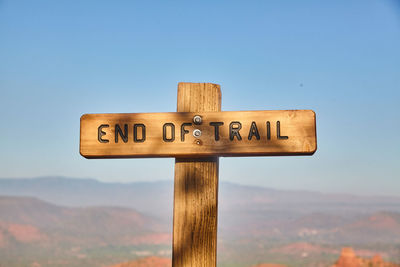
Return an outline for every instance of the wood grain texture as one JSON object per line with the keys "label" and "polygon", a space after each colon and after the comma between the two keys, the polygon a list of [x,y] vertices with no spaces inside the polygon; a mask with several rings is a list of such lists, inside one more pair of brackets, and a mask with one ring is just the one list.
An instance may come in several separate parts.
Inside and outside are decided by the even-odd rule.
{"label": "wood grain texture", "polygon": [[[186,92],[180,89],[184,98],[189,99],[191,104],[197,112],[187,112],[188,103],[181,103],[182,107],[177,110],[181,112],[159,113],[112,114],[89,114],[81,116],[81,134],[80,151],[83,156],[89,158],[138,157],[187,157],[222,156],[260,156],[283,155],[310,155],[314,153],[317,147],[315,120],[315,113],[309,110],[257,111],[241,111],[207,112],[199,106],[200,101],[192,100],[193,92]],[[167,143],[163,139],[163,127],[164,123],[173,123],[175,130],[175,140]],[[145,124],[146,140],[142,142],[134,142],[134,124]],[[230,141],[230,126],[231,122],[240,122],[241,126],[240,132],[241,140],[236,137]],[[122,130],[127,124],[127,139],[126,144],[119,135],[118,143],[115,142],[115,127],[118,124]],[[101,143],[98,139],[99,125],[109,125],[101,130],[105,133],[102,137],[109,142]],[[249,141],[249,134],[254,121],[259,135],[259,140],[254,134]],[[191,121],[195,115],[201,115],[203,120],[202,125],[196,125]],[[220,122],[224,124],[218,127],[218,136],[219,140],[215,140],[215,127],[209,124],[213,122]],[[202,134],[199,138],[195,138],[192,133],[195,128],[201,130]],[[279,139],[277,133],[277,122],[279,122],[280,135],[289,137],[286,139]],[[142,138],[142,128],[136,128],[138,138]],[[166,138],[171,138],[171,128],[166,128]],[[186,133],[182,132],[182,123],[193,123],[184,127]],[[267,123],[271,124],[269,129],[270,139],[268,139]],[[221,95],[212,95],[218,99]]]}
{"label": "wood grain texture", "polygon": [[[217,218],[218,196],[218,172],[219,163],[217,157],[199,159],[187,158],[176,159],[175,164],[173,233],[173,254],[172,267],[216,267],[217,237]],[[179,83],[178,88],[178,93],[177,112],[184,112],[220,111],[221,107],[221,94],[219,85],[204,83]]]}

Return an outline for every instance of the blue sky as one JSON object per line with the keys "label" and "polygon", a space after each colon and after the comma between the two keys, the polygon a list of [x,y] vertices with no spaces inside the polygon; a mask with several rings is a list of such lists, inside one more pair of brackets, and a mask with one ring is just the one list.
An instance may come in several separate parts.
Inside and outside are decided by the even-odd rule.
{"label": "blue sky", "polygon": [[222,85],[222,110],[313,109],[317,114],[318,151],[311,157],[278,157],[220,158],[220,180],[238,183],[258,185],[282,189],[297,189],[368,194],[400,195],[400,110],[400,2],[395,0],[325,1],[4,1],[0,1],[0,97],[1,129],[0,177],[29,177],[53,175],[96,178],[105,181],[147,181],[173,179],[174,159],[136,159],[86,160],[79,155],[79,117],[85,113],[155,112],[175,111],[177,82],[212,82]]}

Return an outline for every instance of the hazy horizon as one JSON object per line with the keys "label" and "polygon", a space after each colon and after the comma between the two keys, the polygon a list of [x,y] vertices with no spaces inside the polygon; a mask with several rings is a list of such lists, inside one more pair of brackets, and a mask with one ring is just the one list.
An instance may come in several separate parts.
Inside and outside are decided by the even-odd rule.
{"label": "hazy horizon", "polygon": [[[321,191],[317,190],[303,189],[291,189],[279,188],[262,185],[241,183],[239,182],[234,182],[227,180],[221,181],[220,179],[219,183],[235,185],[247,187],[261,188],[271,190],[285,192],[304,192],[317,193],[327,195],[344,195],[366,197],[389,197],[400,198],[400,196],[396,195],[386,194],[380,194],[378,193],[374,194],[352,193],[336,191],[326,192]],[[26,179],[30,180],[41,179],[63,179],[70,180],[68,179],[79,180],[89,180],[106,184],[124,184],[157,183],[173,183],[173,179],[162,179],[146,181],[147,180],[123,181],[112,181],[107,179],[103,180],[93,177],[74,177],[55,175],[48,175],[44,176],[24,177],[0,177],[0,180],[5,179],[11,179],[22,180]]]}

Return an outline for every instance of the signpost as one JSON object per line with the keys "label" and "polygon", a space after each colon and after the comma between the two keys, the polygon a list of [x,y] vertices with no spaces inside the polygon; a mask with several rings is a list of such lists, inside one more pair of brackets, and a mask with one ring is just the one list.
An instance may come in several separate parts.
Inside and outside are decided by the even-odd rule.
{"label": "signpost", "polygon": [[192,266],[200,266],[209,267],[216,266],[217,215],[218,193],[218,156],[256,156],[311,155],[317,150],[315,113],[310,110],[258,111],[233,111],[221,112],[221,93],[219,85],[207,83],[178,83],[178,94],[177,113],[92,114],[86,114],[81,117],[80,148],[81,155],[87,158],[126,158],[159,157],[175,157],[174,209],[173,238],[173,256],[172,263],[173,267]]}

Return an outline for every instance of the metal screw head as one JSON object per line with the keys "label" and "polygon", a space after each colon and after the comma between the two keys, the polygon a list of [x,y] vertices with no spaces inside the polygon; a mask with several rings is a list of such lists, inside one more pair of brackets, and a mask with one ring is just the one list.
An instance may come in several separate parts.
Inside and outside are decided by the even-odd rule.
{"label": "metal screw head", "polygon": [[200,137],[202,133],[201,130],[197,129],[196,128],[193,132],[193,136],[197,138],[199,138]]}
{"label": "metal screw head", "polygon": [[193,118],[193,120],[194,124],[199,125],[202,123],[202,117],[199,115],[195,115]]}

